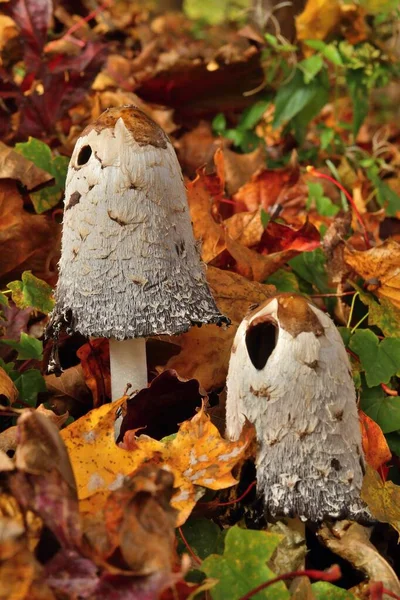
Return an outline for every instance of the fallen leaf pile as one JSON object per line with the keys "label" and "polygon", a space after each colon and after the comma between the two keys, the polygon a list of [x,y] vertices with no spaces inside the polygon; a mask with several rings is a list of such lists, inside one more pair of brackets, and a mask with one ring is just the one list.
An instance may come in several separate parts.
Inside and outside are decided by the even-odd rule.
{"label": "fallen leaf pile", "polygon": [[[400,396],[400,168],[398,7],[394,0],[295,0],[291,3],[220,0],[97,1],[5,0],[0,7],[0,600],[129,600],[368,599],[400,598]],[[182,167],[193,230],[210,290],[221,313],[230,319],[230,326],[204,325],[177,336],[159,335],[146,340],[149,386],[111,403],[109,341],[61,333],[56,348],[46,334],[58,276],[66,175],[71,154],[81,132],[107,108],[135,104],[168,133]],[[305,295],[335,321],[348,353],[357,397],[366,470],[361,494],[371,517],[364,522],[303,523],[294,515],[268,524],[256,486],[257,440],[251,423],[246,423],[237,442],[225,438],[226,377],[235,333],[245,315],[277,293]],[[50,375],[46,367],[60,364],[61,370]]]}

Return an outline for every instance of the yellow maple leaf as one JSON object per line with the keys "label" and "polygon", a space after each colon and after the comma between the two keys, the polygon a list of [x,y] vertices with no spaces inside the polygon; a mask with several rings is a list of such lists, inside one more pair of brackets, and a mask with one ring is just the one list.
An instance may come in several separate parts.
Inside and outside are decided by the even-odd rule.
{"label": "yellow maple leaf", "polygon": [[400,487],[389,481],[384,482],[377,471],[366,465],[366,474],[364,478],[361,493],[361,497],[368,506],[373,516],[381,522],[388,523],[394,527],[400,535]]}
{"label": "yellow maple leaf", "polygon": [[125,402],[126,398],[101,407],[92,411],[63,430],[61,434],[68,449],[76,480],[82,512],[93,512],[101,509],[110,490],[117,488],[123,477],[131,475],[142,465],[151,461],[168,470],[174,474],[174,486],[177,490],[171,501],[171,505],[178,510],[178,526],[185,522],[199,498],[204,494],[204,488],[215,490],[223,489],[234,485],[236,481],[230,471],[241,460],[254,436],[253,427],[245,427],[241,437],[236,443],[223,439],[204,411],[204,406],[191,420],[183,422],[175,438],[164,442],[153,439],[145,435],[135,436],[135,432],[127,432],[124,439],[125,444],[128,449],[117,446],[114,441],[114,422],[117,409]]}

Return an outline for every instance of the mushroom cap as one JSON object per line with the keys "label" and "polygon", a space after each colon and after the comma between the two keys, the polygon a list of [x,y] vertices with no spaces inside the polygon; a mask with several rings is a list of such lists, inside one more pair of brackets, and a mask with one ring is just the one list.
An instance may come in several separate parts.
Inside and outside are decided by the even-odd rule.
{"label": "mushroom cap", "polygon": [[86,128],[78,139],[69,166],[66,185],[61,259],[59,265],[59,279],[56,291],[56,305],[49,324],[50,335],[56,335],[61,328],[88,336],[122,339],[162,334],[178,334],[186,331],[194,324],[228,322],[218,310],[207,285],[204,269],[193,234],[182,174],[174,149],[164,131],[142,111],[132,105],[107,110],[93,123]]}
{"label": "mushroom cap", "polygon": [[355,392],[349,361],[341,336],[330,318],[304,297],[291,294],[280,294],[268,300],[248,315],[239,326],[232,349],[227,384],[227,434],[232,439],[237,439],[246,418],[255,425],[258,444],[258,451],[256,461],[258,490],[264,497],[266,512],[272,516],[297,516],[315,521],[331,518],[349,518],[366,521],[371,517],[360,496],[364,470],[364,459]]}

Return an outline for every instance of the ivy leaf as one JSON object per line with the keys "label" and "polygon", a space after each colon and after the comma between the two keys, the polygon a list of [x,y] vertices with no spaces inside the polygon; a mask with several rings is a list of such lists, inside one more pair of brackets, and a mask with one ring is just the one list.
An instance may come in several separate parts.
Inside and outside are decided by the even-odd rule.
{"label": "ivy leaf", "polygon": [[[221,542],[223,533],[218,526],[211,520],[203,518],[190,518],[187,522],[182,525],[183,534],[188,544],[194,553],[202,560],[214,553],[218,554],[223,552],[223,542],[221,548]],[[187,548],[181,540],[178,541],[178,553],[187,552]]]}
{"label": "ivy leaf", "polygon": [[1,342],[5,344],[18,351],[17,360],[26,360],[31,359],[42,360],[43,344],[41,341],[23,332],[22,331],[19,342],[9,339],[1,339]]}
{"label": "ivy leaf", "polygon": [[328,293],[332,291],[329,286],[326,268],[326,258],[324,252],[319,247],[313,251],[309,252],[304,252],[298,256],[288,261],[288,263],[296,274],[309,283],[314,286],[323,293]]}
{"label": "ivy leaf", "polygon": [[46,392],[47,390],[44,378],[38,369],[30,369],[20,373],[17,371],[12,371],[10,376],[18,390],[20,399],[34,407],[36,406],[37,401],[37,397],[40,392]]}
{"label": "ivy leaf", "polygon": [[42,213],[58,204],[63,194],[69,159],[63,156],[56,156],[53,158],[50,148],[43,142],[37,139],[30,137],[28,142],[20,143],[16,143],[15,150],[21,153],[24,157],[29,159],[36,165],[52,175],[55,179],[55,185],[44,188],[36,192],[31,193],[30,196],[35,209],[38,214]]}
{"label": "ivy leaf", "polygon": [[400,433],[398,432],[391,432],[386,435],[386,440],[391,451],[399,457],[400,455]]}
{"label": "ivy leaf", "polygon": [[349,346],[351,350],[357,354],[360,360],[366,376],[367,386],[372,387],[376,386],[382,383],[389,383],[391,377],[400,372],[400,339],[396,338],[386,338],[380,342],[378,337],[368,328],[363,330],[357,330],[350,340]]}
{"label": "ivy leaf", "polygon": [[400,403],[398,397],[386,396],[380,385],[372,388],[363,388],[361,394],[361,409],[372,419],[377,423],[385,434],[400,430]]}
{"label": "ivy leaf", "polygon": [[[212,591],[212,600],[225,600],[229,598],[239,598],[259,585],[275,577],[275,575],[267,565],[282,538],[280,535],[263,531],[248,530],[233,526],[227,533],[225,540],[225,549],[223,555],[211,555],[204,560],[201,569],[206,573],[207,577],[219,579]],[[283,582],[278,582],[253,596],[255,600],[285,600],[291,597]]]}
{"label": "ivy leaf", "polygon": [[272,275],[267,279],[266,283],[270,284],[275,286],[279,292],[300,293],[299,283],[297,278],[295,274],[291,272],[284,269],[279,269]]}
{"label": "ivy leaf", "polygon": [[312,583],[311,587],[315,600],[356,600],[357,597],[347,590],[338,587],[328,582],[317,582],[313,584]]}
{"label": "ivy leaf", "polygon": [[381,297],[378,301],[374,295],[365,291],[357,285],[353,284],[353,286],[359,293],[360,300],[369,307],[368,324],[371,325],[375,325],[380,328],[384,335],[390,337],[400,337],[400,310],[390,301],[383,297]]}
{"label": "ivy leaf", "polygon": [[54,300],[52,295],[53,291],[51,287],[44,281],[32,275],[31,271],[25,271],[22,275],[21,281],[10,282],[7,286],[12,292],[12,300],[14,301],[18,308],[22,309],[30,307],[40,311],[45,314],[50,313],[54,306]]}

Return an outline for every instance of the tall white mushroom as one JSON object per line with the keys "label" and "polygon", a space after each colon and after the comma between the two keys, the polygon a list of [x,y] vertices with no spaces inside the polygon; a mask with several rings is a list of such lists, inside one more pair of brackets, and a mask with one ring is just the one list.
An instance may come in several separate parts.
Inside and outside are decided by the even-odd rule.
{"label": "tall white mushroom", "polygon": [[129,382],[134,390],[147,386],[145,338],[152,335],[183,333],[194,324],[228,322],[218,311],[206,282],[204,270],[193,235],[182,174],[174,149],[164,131],[142,111],[132,105],[107,110],[92,124],[85,129],[77,141],[69,166],[66,185],[62,246],[55,308],[51,316],[49,331],[55,339],[63,328],[69,333],[78,332],[86,336],[110,338],[110,356],[113,400],[121,397]]}
{"label": "tall white mushroom", "polygon": [[364,461],[355,392],[348,358],[340,335],[330,318],[302,296],[282,294],[269,299],[245,318],[239,327],[232,347],[227,384],[227,435],[234,440],[238,438],[246,418],[255,425],[258,444],[256,463],[258,491],[264,496],[267,513],[272,516],[295,516],[316,521],[326,518],[368,518],[368,512],[360,497],[364,468]]}

